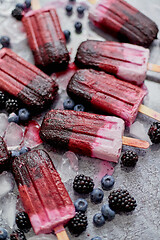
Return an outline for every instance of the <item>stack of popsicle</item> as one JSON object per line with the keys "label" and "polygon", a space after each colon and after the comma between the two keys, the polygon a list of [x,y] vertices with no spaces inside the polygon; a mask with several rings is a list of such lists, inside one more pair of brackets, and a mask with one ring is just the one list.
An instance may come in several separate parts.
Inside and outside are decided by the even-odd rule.
{"label": "stack of popsicle", "polygon": [[65,187],[61,181],[61,179],[58,173],[55,169],[53,164],[48,154],[43,150],[34,150],[25,154],[24,154],[19,157],[14,159],[12,167],[13,167],[13,171],[18,188],[25,210],[28,214],[33,228],[36,234],[45,233],[50,233],[54,230],[59,240],[68,240],[67,235],[63,227],[75,214],[75,209],[73,204]]}
{"label": "stack of popsicle", "polygon": [[157,25],[150,19],[135,8],[123,0],[99,0],[95,6],[90,10],[89,19],[97,26],[108,32],[113,34],[117,37],[122,41],[125,42],[129,42],[134,44],[141,45],[145,47],[149,47],[153,40],[157,37],[158,29]]}

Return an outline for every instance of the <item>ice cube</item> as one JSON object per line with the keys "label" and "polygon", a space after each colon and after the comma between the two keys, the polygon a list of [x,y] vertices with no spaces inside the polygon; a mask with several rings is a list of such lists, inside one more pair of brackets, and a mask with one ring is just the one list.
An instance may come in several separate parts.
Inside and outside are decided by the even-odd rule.
{"label": "ice cube", "polygon": [[6,114],[2,113],[0,113],[0,136],[3,137],[5,132],[7,128],[9,123],[8,122],[8,118]]}
{"label": "ice cube", "polygon": [[2,205],[2,216],[7,223],[10,228],[12,229],[15,223],[16,209],[17,196],[13,193],[9,193],[3,198]]}
{"label": "ice cube", "polygon": [[62,157],[61,162],[60,160],[57,167],[58,169],[58,171],[60,174],[63,182],[65,182],[72,178],[74,178],[78,172],[78,159],[76,155],[72,152],[70,151],[68,151],[64,153]]}
{"label": "ice cube", "polygon": [[4,173],[0,174],[0,198],[4,197],[7,193],[13,190],[15,183],[13,175],[9,172],[5,172],[7,171],[3,172]]}
{"label": "ice cube", "polygon": [[150,141],[149,137],[145,129],[143,124],[138,121],[135,121],[130,127],[130,135],[133,137],[143,140],[151,142]]}
{"label": "ice cube", "polygon": [[37,236],[34,236],[28,239],[29,240],[57,240],[56,236],[52,234],[41,234]]}
{"label": "ice cube", "polygon": [[6,132],[4,138],[5,141],[8,149],[10,150],[14,150],[17,149],[20,145],[23,139],[23,134],[24,136],[22,128],[17,124],[13,122],[12,122],[10,123],[9,124],[6,130]]}

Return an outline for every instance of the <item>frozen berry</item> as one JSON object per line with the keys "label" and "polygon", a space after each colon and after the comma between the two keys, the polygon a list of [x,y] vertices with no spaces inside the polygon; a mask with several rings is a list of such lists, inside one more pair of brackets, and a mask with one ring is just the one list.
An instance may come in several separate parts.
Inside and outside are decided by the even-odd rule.
{"label": "frozen berry", "polygon": [[71,33],[70,32],[69,30],[65,30],[63,31],[66,41],[68,42],[70,38]]}
{"label": "frozen berry", "polygon": [[23,10],[25,9],[25,5],[22,3],[17,3],[16,6],[16,8],[19,8]]}
{"label": "frozen berry", "polygon": [[19,118],[21,122],[27,122],[29,120],[30,116],[30,114],[28,110],[24,108],[22,109],[20,109],[18,113]]}
{"label": "frozen berry", "polygon": [[27,9],[31,7],[31,0],[25,0],[25,4]]}
{"label": "frozen berry", "polygon": [[73,188],[76,192],[81,193],[87,194],[88,193],[92,192],[93,188],[94,188],[94,184],[93,179],[89,177],[82,174],[78,175],[74,178],[73,184]]}
{"label": "frozen berry", "polygon": [[20,155],[28,152],[31,150],[29,147],[22,147],[19,152]]}
{"label": "frozen berry", "polygon": [[71,110],[74,108],[75,104],[73,100],[69,98],[67,98],[63,103],[63,105],[64,109]]}
{"label": "frozen berry", "polygon": [[85,212],[87,210],[88,204],[86,200],[82,198],[78,198],[80,199],[77,199],[74,203],[75,208],[77,212],[82,211],[80,212]]}
{"label": "frozen berry", "polygon": [[121,165],[128,167],[134,167],[136,164],[138,160],[138,156],[135,152],[131,151],[127,151],[122,155],[121,160]]}
{"label": "frozen berry", "polygon": [[0,44],[1,42],[2,46],[8,48],[10,45],[10,38],[7,36],[2,36],[0,39]]}
{"label": "frozen berry", "polygon": [[15,113],[18,111],[19,107],[18,101],[15,99],[9,99],[6,101],[5,108],[8,113],[16,112]]}
{"label": "frozen berry", "polygon": [[18,229],[14,231],[13,231],[11,235],[10,236],[10,240],[26,240],[26,238],[24,234],[24,232],[19,229]]}
{"label": "frozen berry", "polygon": [[100,203],[101,203],[103,199],[104,195],[103,191],[99,188],[95,188],[95,190],[94,188],[90,195],[91,201],[92,202],[97,203],[95,204]]}
{"label": "frozen berry", "polygon": [[149,136],[152,142],[153,143],[157,143],[155,144],[160,143],[160,123],[158,122],[153,122],[153,123],[150,127],[148,133]]}
{"label": "frozen berry", "polygon": [[105,223],[105,219],[103,215],[101,214],[103,213],[99,213],[95,214],[93,218],[93,222],[96,227],[100,227],[104,225]]}
{"label": "frozen berry", "polygon": [[75,26],[75,28],[76,32],[80,33],[82,30],[82,23],[80,22],[76,22],[74,26]]}
{"label": "frozen berry", "polygon": [[11,157],[15,158],[13,157],[19,157],[20,153],[20,152],[15,150],[11,150]]}
{"label": "frozen berry", "polygon": [[75,216],[73,216],[75,217],[71,219],[68,224],[68,227],[71,233],[76,234],[77,236],[81,233],[86,230],[88,224],[87,217],[84,213],[80,212],[76,212]]}
{"label": "frozen berry", "polygon": [[76,106],[75,104],[74,111],[84,111],[85,109],[83,105],[81,104],[77,104]]}
{"label": "frozen berry", "polygon": [[77,9],[78,14],[83,14],[85,10],[85,7],[83,6],[78,6]]}
{"label": "frozen berry", "polygon": [[101,211],[106,220],[111,221],[115,216],[115,212],[110,208],[108,203],[106,203],[102,206]]}
{"label": "frozen berry", "polygon": [[102,238],[97,236],[91,239],[92,240],[102,240]]}
{"label": "frozen berry", "polygon": [[73,7],[72,5],[67,5],[66,8],[65,8],[67,13],[72,13]]}
{"label": "frozen berry", "polygon": [[19,116],[16,115],[18,114],[12,113],[10,114],[9,114],[8,118],[8,122],[12,122],[19,123]]}
{"label": "frozen berry", "polygon": [[103,190],[110,190],[113,186],[115,181],[113,176],[112,176],[106,174],[101,180],[101,185]]}
{"label": "frozen berry", "polygon": [[31,226],[31,224],[27,213],[25,212],[19,212],[16,216],[16,223],[19,229],[25,231],[23,232],[28,232],[30,230]]}
{"label": "frozen berry", "polygon": [[12,16],[18,20],[21,20],[23,16],[22,13],[22,9],[16,7],[12,12],[12,14],[11,12]]}
{"label": "frozen berry", "polygon": [[8,234],[7,230],[1,227],[0,228],[0,240],[6,240],[8,236]]}
{"label": "frozen berry", "polygon": [[3,109],[5,106],[6,100],[6,96],[1,90],[0,93],[0,109]]}

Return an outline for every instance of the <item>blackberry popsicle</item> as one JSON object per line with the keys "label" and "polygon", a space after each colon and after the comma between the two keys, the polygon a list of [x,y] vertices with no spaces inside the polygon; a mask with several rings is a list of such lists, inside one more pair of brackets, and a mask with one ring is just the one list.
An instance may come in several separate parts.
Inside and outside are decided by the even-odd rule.
{"label": "blackberry popsicle", "polygon": [[101,70],[113,75],[125,81],[127,81],[137,85],[141,85],[144,81],[146,77],[147,69],[150,70],[160,72],[160,66],[154,64],[148,63],[149,55],[149,49],[136,45],[125,43],[121,43],[117,42],[107,41],[88,40],[81,43],[77,51],[75,62],[78,67],[83,68],[92,68],[97,70]]}
{"label": "blackberry popsicle", "polygon": [[68,94],[71,98],[76,100],[77,98],[82,102],[91,106],[95,109],[97,109],[103,112],[115,115],[124,119],[127,126],[130,126],[134,121],[137,115],[138,111],[143,113],[159,121],[160,121],[160,113],[158,113],[141,104],[146,93],[143,89],[130,83],[121,80],[113,76],[101,71],[102,72],[91,69],[80,69],[73,75],[68,84],[67,89]]}
{"label": "blackberry popsicle", "polygon": [[40,137],[45,141],[54,147],[58,147],[72,151],[76,153],[104,160],[115,162],[117,163],[121,153],[122,143],[126,145],[143,148],[148,148],[149,144],[148,142],[135,139],[131,138],[123,137],[124,129],[124,121],[121,119],[116,117],[99,115],[94,114],[85,112],[81,112],[70,110],[52,110],[46,114],[43,120],[40,131]]}
{"label": "blackberry popsicle", "polygon": [[10,94],[20,100],[24,104],[33,112],[37,112],[43,109],[49,105],[54,99],[56,95],[58,87],[55,81],[49,77],[36,67],[24,60],[11,50],[4,47],[0,52],[0,89]]}
{"label": "blackberry popsicle", "polygon": [[123,42],[129,42],[133,44],[140,45],[145,47],[149,47],[153,40],[157,38],[158,28],[156,24],[150,19],[142,13],[132,6],[123,0],[99,0],[96,4],[90,11],[89,15],[89,19],[98,27],[114,35]]}
{"label": "blackberry popsicle", "polygon": [[63,226],[75,215],[75,208],[64,185],[49,156],[48,153],[43,150],[39,149],[40,150],[34,150],[14,159],[12,166],[13,172],[24,207],[26,212],[29,216],[33,229],[36,234],[45,233],[50,233],[54,230],[56,235],[59,240],[69,240],[66,232]]}
{"label": "blackberry popsicle", "polygon": [[41,8],[40,7],[38,0],[32,0],[32,8],[33,10],[26,13],[22,19],[27,36],[29,45],[32,51],[35,61],[35,65],[42,70],[47,73],[51,73],[56,71],[61,70],[67,67],[69,60],[69,54],[66,45],[65,37],[62,31],[58,17],[56,11],[53,7],[49,7]]}

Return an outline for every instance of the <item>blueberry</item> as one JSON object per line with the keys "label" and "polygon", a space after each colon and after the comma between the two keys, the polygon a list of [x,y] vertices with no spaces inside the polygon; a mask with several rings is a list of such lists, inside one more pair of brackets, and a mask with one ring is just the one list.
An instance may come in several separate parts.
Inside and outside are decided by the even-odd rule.
{"label": "blueberry", "polygon": [[104,225],[105,224],[105,220],[104,216],[100,213],[96,213],[98,214],[95,214],[93,218],[93,222],[96,227],[100,227]]}
{"label": "blueberry", "polygon": [[20,152],[15,150],[11,150],[11,157],[19,157],[20,153]]}
{"label": "blueberry", "polygon": [[31,0],[25,0],[25,4],[27,9],[31,7]]}
{"label": "blueberry", "polygon": [[67,5],[66,8],[65,8],[67,13],[72,13],[73,8],[72,5]]}
{"label": "blueberry", "polygon": [[64,109],[68,109],[69,110],[73,109],[75,104],[73,100],[69,98],[67,98],[63,103]]}
{"label": "blueberry", "polygon": [[77,9],[78,14],[83,14],[85,9],[85,7],[83,6],[78,6]]}
{"label": "blueberry", "polygon": [[74,26],[75,26],[75,28],[76,32],[80,33],[82,30],[82,23],[80,22],[76,22]]}
{"label": "blueberry", "polygon": [[102,240],[102,238],[97,236],[91,239],[92,240]]}
{"label": "blueberry", "polygon": [[93,189],[93,191],[91,193],[90,197],[92,202],[97,203],[95,204],[100,203],[101,203],[103,199],[104,195],[103,191],[101,189],[97,188]]}
{"label": "blueberry", "polygon": [[7,36],[2,36],[0,39],[0,43],[1,43],[3,47],[9,47],[10,45],[10,38]]}
{"label": "blueberry", "polygon": [[77,199],[74,203],[74,204],[76,211],[77,211],[80,212],[78,211],[85,212],[87,210],[88,204],[86,200],[82,198]]}
{"label": "blueberry", "polygon": [[18,123],[19,121],[19,116],[18,116],[14,113],[10,113],[12,114],[9,114],[8,118],[8,122],[13,122]]}
{"label": "blueberry", "polygon": [[29,120],[30,114],[28,110],[24,108],[22,109],[20,109],[18,113],[18,114],[20,121],[25,122]]}
{"label": "blueberry", "polygon": [[1,227],[0,228],[0,240],[4,240],[7,239],[8,235],[8,234],[7,230]]}
{"label": "blueberry", "polygon": [[31,149],[27,147],[22,147],[19,152],[20,155],[26,153],[30,151]]}
{"label": "blueberry", "polygon": [[108,175],[106,174],[101,180],[101,185],[103,190],[110,190],[113,186],[115,181],[113,177],[113,176]]}
{"label": "blueberry", "polygon": [[115,212],[110,208],[108,203],[106,203],[102,206],[101,211],[102,213],[106,220],[107,219],[109,221],[111,221],[115,216]]}
{"label": "blueberry", "polygon": [[74,111],[84,111],[85,109],[83,105],[81,104],[77,104],[76,106],[75,104]]}
{"label": "blueberry", "polygon": [[17,3],[16,6],[16,8],[19,8],[23,10],[25,9],[25,5],[21,3]]}
{"label": "blueberry", "polygon": [[69,30],[64,30],[63,32],[65,36],[66,41],[69,41],[70,37],[71,34]]}

